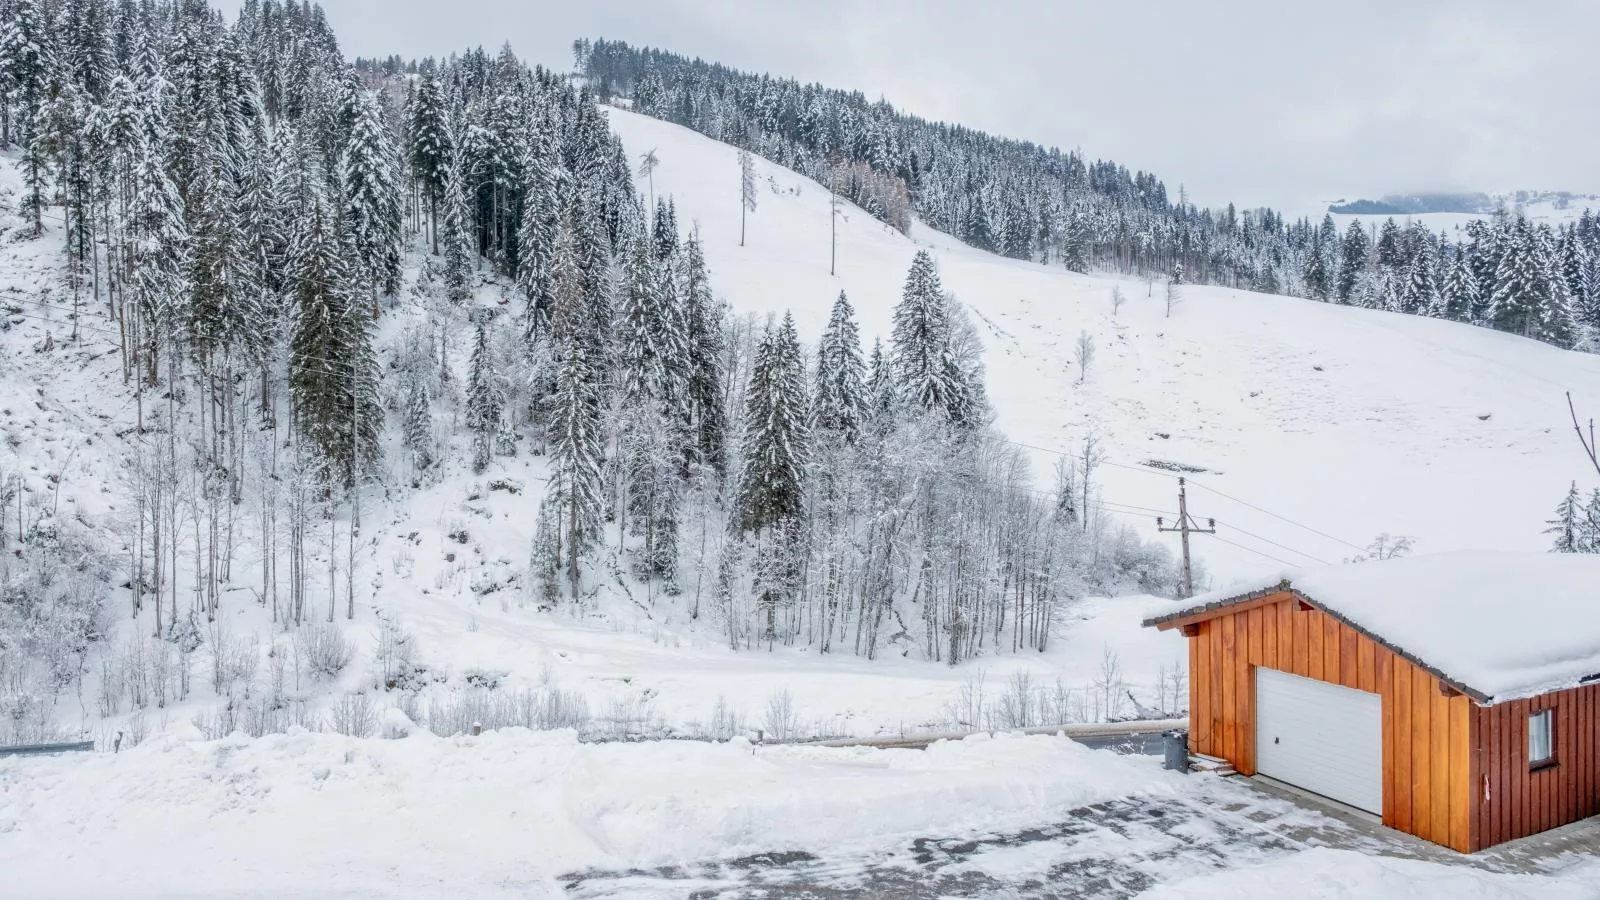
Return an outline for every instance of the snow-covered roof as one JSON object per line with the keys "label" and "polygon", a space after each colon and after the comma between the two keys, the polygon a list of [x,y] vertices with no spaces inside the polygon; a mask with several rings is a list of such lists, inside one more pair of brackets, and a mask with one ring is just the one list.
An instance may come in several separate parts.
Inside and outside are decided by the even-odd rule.
{"label": "snow-covered roof", "polygon": [[1493,703],[1541,694],[1600,679],[1600,555],[1475,551],[1431,555],[1285,572],[1238,587],[1198,596],[1153,613],[1146,625],[1171,621],[1287,586],[1298,595],[1364,631],[1479,698]]}

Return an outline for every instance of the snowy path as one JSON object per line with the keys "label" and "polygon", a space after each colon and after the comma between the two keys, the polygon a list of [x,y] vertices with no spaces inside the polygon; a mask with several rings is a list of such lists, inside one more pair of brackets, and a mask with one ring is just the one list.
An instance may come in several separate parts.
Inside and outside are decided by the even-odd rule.
{"label": "snowy path", "polygon": [[[1444,897],[1520,898],[1541,890],[1562,898],[1593,897],[1600,868],[1580,850],[1589,831],[1541,846],[1537,842],[1468,858],[1375,825],[1322,815],[1248,782],[1196,777],[1192,795],[1118,799],[1074,808],[1048,825],[971,837],[919,837],[885,853],[820,856],[803,850],[781,850],[689,866],[573,873],[562,878],[567,897],[820,898],[901,898],[917,900],[958,897],[1054,898],[1073,900],[1173,897]],[[1567,869],[1571,880],[1555,881],[1528,873]],[[1294,879],[1304,879],[1314,892],[1305,896],[1290,889]]]}
{"label": "snowy path", "polygon": [[1072,809],[1063,820],[1044,826],[974,838],[919,838],[889,853],[871,856],[822,859],[804,851],[774,852],[700,866],[571,876],[567,881],[569,898],[596,898],[618,896],[707,898],[740,896],[781,897],[892,897],[909,898],[982,897],[1128,898],[1167,880],[1258,863],[1297,849],[1290,841],[1275,835],[1264,835],[1247,821],[1230,821],[1184,801],[1134,799],[1114,801]]}

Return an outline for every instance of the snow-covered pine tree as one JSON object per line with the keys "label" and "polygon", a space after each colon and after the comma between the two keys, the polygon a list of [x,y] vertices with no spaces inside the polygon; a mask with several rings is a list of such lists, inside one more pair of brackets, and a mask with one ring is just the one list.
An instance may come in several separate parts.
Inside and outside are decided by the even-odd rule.
{"label": "snow-covered pine tree", "polygon": [[786,315],[782,326],[767,326],[757,347],[747,389],[741,452],[743,463],[736,505],[736,524],[741,533],[770,535],[772,530],[799,519],[803,510],[803,496],[808,436],[802,364],[791,318]]}
{"label": "snow-covered pine tree", "polygon": [[1355,303],[1356,291],[1361,276],[1366,270],[1369,251],[1369,237],[1358,219],[1352,219],[1347,227],[1341,246],[1341,258],[1335,292],[1337,301],[1343,304]]}
{"label": "snow-covered pine tree", "polygon": [[868,375],[866,385],[867,421],[880,436],[891,428],[898,403],[892,364],[888,355],[884,351],[881,338],[875,338],[873,348],[868,360],[867,369]]}
{"label": "snow-covered pine tree", "polygon": [[[614,313],[615,280],[613,268],[613,245],[606,225],[602,200],[597,194],[598,188],[592,184],[580,186],[571,224],[575,234],[575,253],[582,280],[582,303],[589,322],[588,332],[594,342],[596,360],[600,359],[609,343]],[[609,366],[600,370],[603,383],[609,371]]]}
{"label": "snow-covered pine tree", "polygon": [[691,234],[684,247],[683,312],[685,351],[688,369],[685,389],[688,415],[690,464],[708,466],[719,478],[726,472],[727,460],[728,425],[724,397],[724,366],[723,309],[712,294],[703,254],[697,235]]}
{"label": "snow-covered pine tree", "polygon": [[1394,270],[1406,262],[1403,246],[1401,230],[1393,218],[1388,218],[1380,228],[1376,244],[1376,264],[1384,269]]}
{"label": "snow-covered pine tree", "polygon": [[916,255],[903,289],[902,299],[895,309],[892,334],[891,361],[897,392],[907,406],[932,412],[951,423],[961,423],[970,401],[968,389],[951,363],[950,350],[951,331],[944,294],[931,256],[924,249]]}
{"label": "snow-covered pine tree", "polygon": [[677,251],[671,247],[661,259],[656,254],[665,242],[641,234],[634,239],[626,264],[624,297],[615,332],[618,400],[622,413],[622,459],[630,532],[644,537],[644,547],[635,568],[643,578],[662,577],[669,593],[676,593],[678,509],[682,474],[691,452],[686,353],[682,316],[671,307],[674,286],[669,268]]}
{"label": "snow-covered pine tree", "polygon": [[60,21],[57,29],[61,64],[66,73],[86,94],[97,102],[105,98],[116,64],[111,43],[112,12],[108,0],[67,0],[60,6]]}
{"label": "snow-covered pine tree", "polygon": [[1061,233],[1061,261],[1067,270],[1079,273],[1087,273],[1089,269],[1090,250],[1089,245],[1089,227],[1080,210],[1072,209],[1066,214]]}
{"label": "snow-covered pine tree", "polygon": [[1577,333],[1573,299],[1560,269],[1559,253],[1549,226],[1541,225],[1535,234],[1536,257],[1541,274],[1542,302],[1539,309],[1538,331],[1533,336],[1540,340],[1564,348],[1572,348]]}
{"label": "snow-covered pine tree", "polygon": [[437,76],[430,71],[419,78],[409,113],[409,128],[411,171],[427,204],[431,229],[433,252],[439,254],[440,208],[444,202],[451,163],[456,156],[455,145],[449,124],[446,102]]}
{"label": "snow-covered pine tree", "polygon": [[855,443],[864,425],[868,403],[865,365],[862,358],[859,335],[853,309],[842,290],[834,304],[819,346],[812,416],[814,425],[818,430],[836,434],[847,445]]}
{"label": "snow-covered pine tree", "polygon": [[1581,545],[1582,539],[1580,522],[1582,517],[1581,502],[1575,481],[1555,510],[1555,517],[1547,522],[1544,534],[1554,535],[1550,552],[1559,553],[1572,553],[1583,552]]}
{"label": "snow-covered pine tree", "polygon": [[1473,311],[1479,306],[1478,281],[1470,266],[1464,248],[1459,247],[1445,266],[1445,278],[1441,290],[1443,306],[1443,317],[1454,321],[1467,322],[1472,321]]}
{"label": "snow-covered pine tree", "polygon": [[558,227],[563,192],[571,177],[562,169],[558,169],[559,151],[552,128],[543,116],[535,116],[526,144],[527,154],[522,166],[525,177],[523,212],[517,236],[518,250],[517,282],[526,300],[523,324],[523,337],[531,342],[547,327],[549,311],[553,303],[551,260]]}
{"label": "snow-covered pine tree", "polygon": [[1303,276],[1308,296],[1313,299],[1328,301],[1332,299],[1335,287],[1332,255],[1334,248],[1331,244],[1324,242],[1321,230],[1313,233],[1313,241],[1308,254]]}
{"label": "snow-covered pine tree", "polygon": [[198,179],[189,188],[190,207],[190,292],[186,309],[186,323],[189,340],[202,366],[209,367],[227,352],[252,323],[247,306],[248,300],[240,295],[241,279],[236,267],[242,256],[240,226],[229,185],[218,162],[202,170]]}
{"label": "snow-covered pine tree", "polygon": [[1499,261],[1494,278],[1495,285],[1491,303],[1493,314],[1493,328],[1532,337],[1539,329],[1544,299],[1544,281],[1549,270],[1538,251],[1534,232],[1525,219],[1519,217],[1499,242],[1500,248]]}
{"label": "snow-covered pine tree", "polygon": [[1437,262],[1432,239],[1425,238],[1420,243],[1410,262],[1405,268],[1404,282],[1401,286],[1401,311],[1411,314],[1438,317],[1443,315],[1443,304],[1436,277]]}
{"label": "snow-covered pine tree", "polygon": [[1584,508],[1583,513],[1578,522],[1579,539],[1578,544],[1580,552],[1589,553],[1600,553],[1600,486],[1592,489]]}
{"label": "snow-covered pine tree", "polygon": [[465,159],[459,153],[447,170],[443,197],[442,248],[444,264],[441,280],[448,299],[451,303],[459,305],[468,303],[473,297],[477,251],[474,216],[469,204],[467,189],[468,176]]}
{"label": "snow-covered pine tree", "polygon": [[393,294],[398,290],[401,264],[401,195],[395,169],[396,151],[383,120],[377,96],[356,89],[349,96],[351,126],[342,157],[342,184],[346,223],[355,246],[357,271],[373,293],[373,308],[376,314],[376,293]]}
{"label": "snow-covered pine tree", "polygon": [[410,451],[412,468],[416,473],[431,468],[434,462],[434,442],[432,426],[431,398],[425,373],[413,372],[409,375],[406,389],[402,441]]}
{"label": "snow-covered pine tree", "polygon": [[376,400],[376,362],[371,343],[371,320],[353,286],[356,282],[349,270],[353,248],[349,240],[341,237],[339,223],[321,190],[313,192],[309,208],[298,223],[293,280],[293,324],[290,343],[289,386],[297,432],[329,467],[323,477],[351,486],[365,465],[376,457],[382,412]]}
{"label": "snow-covered pine tree", "polygon": [[151,386],[157,384],[159,351],[175,331],[179,310],[176,300],[187,291],[188,261],[188,234],[180,200],[162,165],[160,154],[142,141],[135,154],[134,192],[129,214],[130,245],[128,262],[132,277],[131,296],[133,306],[131,342],[139,361],[144,365],[146,382]]}
{"label": "snow-covered pine tree", "polygon": [[466,402],[466,424],[473,437],[473,472],[480,473],[486,469],[492,457],[495,438],[498,431],[503,403],[494,373],[495,367],[490,339],[490,323],[486,314],[478,313],[474,345],[471,357]]}
{"label": "snow-covered pine tree", "polygon": [[599,536],[603,505],[601,479],[602,436],[601,427],[601,378],[597,367],[601,344],[592,319],[593,300],[585,295],[588,280],[577,235],[569,224],[562,225],[552,257],[555,304],[551,312],[550,342],[556,370],[555,389],[551,399],[551,482],[545,503],[554,505],[553,519],[558,523],[558,539],[548,543],[562,556],[555,568],[566,573],[571,599],[576,600],[581,593],[581,561]]}
{"label": "snow-covered pine tree", "polygon": [[34,130],[33,116],[48,97],[50,80],[56,65],[54,30],[50,27],[44,6],[39,0],[11,0],[8,13],[0,23],[0,88],[4,89],[0,102],[0,111],[4,111],[4,134],[6,144],[19,135],[26,146]]}
{"label": "snow-covered pine tree", "polygon": [[662,291],[665,281],[658,273],[656,256],[648,239],[638,238],[628,252],[625,268],[625,290],[616,328],[617,382],[624,406],[663,402],[667,389],[666,342],[682,339],[666,334],[671,325],[665,314]]}

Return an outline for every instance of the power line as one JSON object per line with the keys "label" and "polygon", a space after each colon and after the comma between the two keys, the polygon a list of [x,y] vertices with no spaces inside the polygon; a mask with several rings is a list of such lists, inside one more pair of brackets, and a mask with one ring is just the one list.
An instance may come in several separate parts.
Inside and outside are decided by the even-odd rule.
{"label": "power line", "polygon": [[1271,511],[1195,481],[1195,486],[1229,500],[1322,537],[1344,545],[1359,551],[1366,550],[1364,548]]}
{"label": "power line", "polygon": [[[1104,465],[1167,478],[1176,477],[1171,473],[1151,466],[1128,464],[1103,459],[1098,461],[1096,465]],[[1038,446],[1007,438],[997,438],[999,441],[1028,449],[1051,454],[1071,459],[1077,458],[1074,453]]]}
{"label": "power line", "polygon": [[1215,539],[1224,543],[1290,567],[1301,568],[1299,564],[1293,563],[1267,553],[1255,549],[1226,539],[1218,535],[1212,535]]}
{"label": "power line", "polygon": [[[1317,535],[1360,551],[1365,548],[1238,498],[1189,478],[1189,482],[1197,487]],[[1098,464],[1165,477],[1178,477],[1167,471],[1146,465],[1134,465],[1106,460],[1101,460]],[[1000,441],[1033,450],[1068,458],[1075,458],[1076,454],[999,437]],[[1296,550],[1294,552],[1316,559],[1317,558]],[[1244,534],[1242,529],[1234,528]]]}
{"label": "power line", "polygon": [[1218,521],[1218,525],[1279,548],[1305,557],[1323,565],[1329,565],[1328,561],[1319,558],[1311,554],[1253,533],[1234,525]]}

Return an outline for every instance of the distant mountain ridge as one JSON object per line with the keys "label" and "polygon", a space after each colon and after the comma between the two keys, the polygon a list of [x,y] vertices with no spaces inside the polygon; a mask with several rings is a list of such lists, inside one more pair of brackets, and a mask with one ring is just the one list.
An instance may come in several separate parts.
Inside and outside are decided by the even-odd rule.
{"label": "distant mountain ridge", "polygon": [[1328,212],[1336,214],[1367,215],[1417,215],[1435,213],[1491,215],[1503,206],[1508,210],[1517,205],[1547,203],[1558,209],[1564,209],[1576,204],[1592,203],[1600,199],[1597,195],[1560,191],[1519,191],[1498,195],[1477,192],[1390,194],[1378,200],[1360,199],[1352,201],[1339,201],[1329,204]]}

